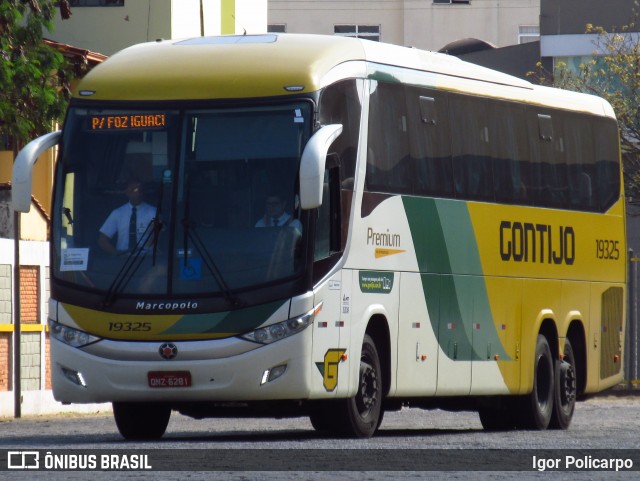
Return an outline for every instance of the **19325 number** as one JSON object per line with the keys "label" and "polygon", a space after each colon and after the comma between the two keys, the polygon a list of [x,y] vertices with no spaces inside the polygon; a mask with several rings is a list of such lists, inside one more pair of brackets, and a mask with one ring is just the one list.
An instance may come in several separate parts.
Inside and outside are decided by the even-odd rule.
{"label": "19325 number", "polygon": [[619,240],[612,240],[596,239],[596,258],[606,260],[620,260]]}
{"label": "19325 number", "polygon": [[147,332],[151,330],[151,322],[109,322],[109,331],[114,332]]}

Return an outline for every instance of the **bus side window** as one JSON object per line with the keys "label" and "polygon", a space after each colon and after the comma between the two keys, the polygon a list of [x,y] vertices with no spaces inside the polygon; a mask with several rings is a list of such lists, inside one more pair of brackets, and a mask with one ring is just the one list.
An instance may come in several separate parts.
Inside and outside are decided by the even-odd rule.
{"label": "bus side window", "polygon": [[487,109],[487,100],[476,97],[454,94],[449,94],[449,102],[452,148],[453,167],[455,194],[458,199],[493,200],[494,194],[491,164],[488,147],[490,142],[494,142],[498,139],[490,139],[486,115]]}
{"label": "bus side window", "polygon": [[337,153],[341,188],[341,204],[343,208],[341,215],[343,225],[342,230],[341,251],[346,246],[347,232],[350,214],[351,200],[355,186],[355,171],[361,116],[361,95],[363,91],[364,80],[349,79],[340,81],[325,88],[321,95],[319,105],[319,117],[321,125],[338,124],[343,126],[342,132],[332,145],[332,151]]}
{"label": "bus side window", "polygon": [[344,127],[342,132],[332,145],[332,151],[340,155],[341,169],[341,180],[344,188],[350,188],[352,191],[355,173],[355,166],[358,143],[361,112],[361,103],[355,78],[335,83],[325,88],[321,95],[319,105],[319,117],[321,125],[340,124]]}
{"label": "bus side window", "polygon": [[530,166],[526,132],[525,115],[525,109],[523,105],[503,101],[491,100],[489,104],[489,128],[490,135],[493,140],[490,145],[496,201],[519,204],[528,204],[528,199],[527,187],[530,183]]}
{"label": "bus side window", "polygon": [[325,169],[325,173],[323,187],[323,199],[322,204],[318,209],[316,225],[315,240],[314,261],[318,261],[329,257],[330,253],[330,237],[331,225],[330,221],[331,217],[330,213],[331,209],[330,202],[331,198],[329,190],[329,171]]}
{"label": "bus side window", "polygon": [[571,207],[580,210],[594,210],[596,206],[596,200],[594,196],[593,181],[595,174],[595,162],[593,140],[591,129],[591,121],[583,116],[564,114],[564,131],[566,142],[566,159],[568,166],[568,180],[570,203]]}
{"label": "bus side window", "polygon": [[322,204],[317,210],[315,238],[314,263],[313,276],[315,281],[321,280],[337,261],[342,250],[342,238],[340,172],[339,166],[335,164],[338,155],[330,154],[327,159],[327,168],[324,175],[323,196]]}
{"label": "bus side window", "polygon": [[410,159],[413,166],[413,174],[411,178],[413,185],[413,194],[421,196],[433,196],[451,197],[453,192],[451,157],[451,151],[447,97],[447,93],[423,88],[407,87],[407,107],[409,130],[409,147]]}
{"label": "bus side window", "polygon": [[382,82],[371,82],[370,109],[368,139],[369,148],[365,181],[365,190],[372,192],[395,193],[412,193],[411,182],[412,176],[411,165],[409,157],[408,128],[405,93],[402,85]]}
{"label": "bus side window", "polygon": [[530,144],[533,167],[535,174],[533,182],[535,191],[534,205],[545,207],[568,207],[567,172],[565,154],[565,141],[559,113],[552,114],[548,111],[537,113],[532,110],[530,118],[536,126],[530,125],[530,136],[532,140]]}
{"label": "bus side window", "polygon": [[619,145],[617,141],[618,137],[618,127],[614,119],[599,119],[593,123],[592,128],[595,149],[595,179],[592,186],[595,190],[594,194],[599,211],[604,212],[611,207],[620,196],[620,158]]}

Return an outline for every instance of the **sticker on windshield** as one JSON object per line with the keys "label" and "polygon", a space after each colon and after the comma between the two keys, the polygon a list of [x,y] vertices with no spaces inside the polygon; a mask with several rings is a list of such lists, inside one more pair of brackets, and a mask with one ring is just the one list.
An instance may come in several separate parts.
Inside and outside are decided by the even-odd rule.
{"label": "sticker on windshield", "polygon": [[202,263],[201,259],[197,258],[188,258],[186,264],[182,261],[180,263],[180,280],[200,280],[202,272]]}
{"label": "sticker on windshield", "polygon": [[89,248],[69,248],[61,250],[61,258],[60,271],[86,271],[88,266]]}
{"label": "sticker on windshield", "polygon": [[304,122],[304,118],[302,116],[301,109],[295,109],[294,123],[302,123]]}

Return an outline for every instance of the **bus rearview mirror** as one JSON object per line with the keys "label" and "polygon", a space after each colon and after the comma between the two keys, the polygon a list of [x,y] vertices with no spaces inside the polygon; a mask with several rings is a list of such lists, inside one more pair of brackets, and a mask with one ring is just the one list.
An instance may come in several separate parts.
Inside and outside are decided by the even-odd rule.
{"label": "bus rearview mirror", "polygon": [[30,211],[31,204],[32,184],[32,176],[33,166],[40,156],[48,149],[58,144],[61,136],[61,131],[56,131],[44,135],[33,140],[26,145],[18,154],[14,163],[12,175],[12,187],[11,191],[13,210],[26,213]]}
{"label": "bus rearview mirror", "polygon": [[322,198],[325,166],[326,158],[329,148],[335,139],[341,134],[343,127],[339,124],[332,124],[321,127],[310,139],[304,149],[301,160],[300,171],[300,200],[302,209],[307,210],[319,207],[322,203]]}

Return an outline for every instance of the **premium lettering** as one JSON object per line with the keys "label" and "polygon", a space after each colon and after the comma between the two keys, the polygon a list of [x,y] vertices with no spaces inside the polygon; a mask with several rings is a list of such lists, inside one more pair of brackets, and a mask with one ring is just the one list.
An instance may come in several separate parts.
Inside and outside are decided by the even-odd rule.
{"label": "premium lettering", "polygon": [[386,232],[375,232],[372,228],[368,228],[367,233],[367,245],[370,245],[386,247],[399,247],[401,244],[401,236],[398,234],[393,234],[388,231]]}

